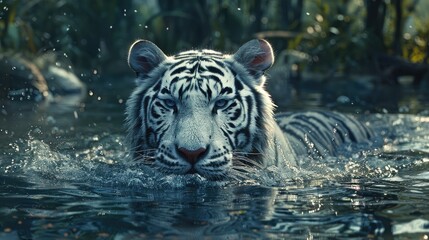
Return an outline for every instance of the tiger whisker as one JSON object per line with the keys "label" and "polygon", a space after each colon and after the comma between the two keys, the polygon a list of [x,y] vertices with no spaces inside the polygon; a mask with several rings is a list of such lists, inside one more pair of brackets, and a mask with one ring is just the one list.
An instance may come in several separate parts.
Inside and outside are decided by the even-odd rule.
{"label": "tiger whisker", "polygon": [[240,182],[241,181],[248,180],[249,178],[249,177],[246,173],[248,172],[242,172],[237,170],[236,168],[232,168],[230,172],[231,173],[229,177],[236,181]]}
{"label": "tiger whisker", "polygon": [[252,159],[248,158],[244,156],[234,156],[234,163],[237,165],[243,165],[247,166],[254,167],[261,169],[264,167],[261,163]]}
{"label": "tiger whisker", "polygon": [[255,156],[260,156],[263,154],[254,152],[248,152],[234,151],[233,154],[243,155],[247,155],[248,157],[248,155]]}

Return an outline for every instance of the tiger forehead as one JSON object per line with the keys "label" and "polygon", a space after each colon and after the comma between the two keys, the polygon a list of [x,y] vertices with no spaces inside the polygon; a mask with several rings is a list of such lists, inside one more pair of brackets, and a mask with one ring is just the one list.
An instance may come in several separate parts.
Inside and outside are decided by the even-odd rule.
{"label": "tiger forehead", "polygon": [[189,81],[196,80],[202,81],[207,80],[225,84],[230,80],[234,79],[234,75],[229,66],[227,59],[229,55],[223,55],[222,53],[211,50],[205,50],[195,51],[193,50],[180,53],[174,56],[173,57],[168,66],[165,76],[168,76],[172,83],[183,80]]}
{"label": "tiger forehead", "polygon": [[172,58],[168,66],[163,79],[162,89],[164,89],[164,93],[168,93],[172,95],[183,96],[181,95],[195,94],[199,95],[201,94],[210,99],[222,94],[232,94],[233,92],[234,81],[235,77],[229,66],[228,59],[227,61],[228,55],[224,55],[221,53],[210,50],[202,50],[198,51],[191,51],[183,52],[173,57]]}

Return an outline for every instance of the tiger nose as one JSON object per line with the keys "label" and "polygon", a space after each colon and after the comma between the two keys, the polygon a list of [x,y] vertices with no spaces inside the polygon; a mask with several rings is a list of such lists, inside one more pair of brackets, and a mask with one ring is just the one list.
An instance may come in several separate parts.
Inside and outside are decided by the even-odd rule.
{"label": "tiger nose", "polygon": [[197,162],[202,155],[206,152],[206,148],[204,148],[202,147],[195,150],[191,150],[181,147],[179,148],[178,149],[179,153],[186,159],[186,161],[193,165]]}

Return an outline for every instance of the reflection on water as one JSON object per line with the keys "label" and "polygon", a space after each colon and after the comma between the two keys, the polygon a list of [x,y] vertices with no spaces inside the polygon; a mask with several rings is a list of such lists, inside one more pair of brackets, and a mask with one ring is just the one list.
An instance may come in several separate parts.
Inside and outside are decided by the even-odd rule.
{"label": "reflection on water", "polygon": [[[2,115],[0,131],[0,184],[0,238],[44,239],[49,238],[117,238],[121,239],[170,237],[197,238],[204,236],[233,239],[248,238],[290,238],[294,239],[311,238],[390,238],[398,236],[412,238],[424,238],[429,233],[429,116],[424,112],[412,115],[392,114],[378,114],[360,115],[361,120],[371,123],[384,145],[369,150],[354,145],[353,154],[320,160],[300,159],[302,171],[292,178],[282,176],[281,169],[272,168],[265,172],[254,172],[255,181],[236,183],[221,187],[213,187],[197,177],[165,177],[127,160],[126,147],[124,143],[123,114],[124,102],[131,88],[126,85],[119,90],[110,86],[97,91],[93,88],[86,101],[78,106],[59,105],[42,110],[28,104],[9,105],[7,114]],[[350,104],[346,109],[347,100],[333,96],[330,105],[349,112],[365,112],[362,107]],[[313,96],[309,108],[330,103],[314,102]],[[20,107],[21,111],[10,112],[11,107]],[[373,105],[370,109],[383,108]],[[299,107],[292,102],[291,108]]]}

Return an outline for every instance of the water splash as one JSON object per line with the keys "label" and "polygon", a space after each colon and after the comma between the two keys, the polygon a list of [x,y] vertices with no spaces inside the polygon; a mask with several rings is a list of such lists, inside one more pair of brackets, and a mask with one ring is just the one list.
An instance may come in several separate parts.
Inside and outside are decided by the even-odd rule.
{"label": "water splash", "polygon": [[[426,165],[429,160],[429,155],[427,151],[427,134],[429,130],[429,126],[422,126],[424,118],[418,117],[394,117],[386,119],[385,114],[382,121],[375,115],[375,127],[384,146],[371,147],[358,145],[354,146],[345,146],[341,156],[316,159],[305,157],[299,159],[299,170],[287,170],[273,166],[263,169],[256,169],[248,173],[246,180],[229,182],[211,182],[198,175],[164,175],[140,163],[131,161],[128,155],[123,136],[106,133],[89,136],[81,135],[76,137],[75,142],[54,146],[31,136],[26,140],[21,139],[9,146],[14,156],[4,168],[6,174],[23,173],[27,177],[33,177],[32,182],[46,182],[46,184],[56,184],[62,182],[74,182],[135,189],[150,188],[180,188],[192,185],[205,186],[223,186],[227,184],[274,186],[279,187],[302,181],[323,180],[329,181],[346,178],[393,178],[402,170]],[[386,130],[386,123],[396,125],[394,132]],[[413,138],[412,144],[407,140]],[[416,128],[420,131],[417,135]],[[429,121],[424,124],[429,125]]]}

